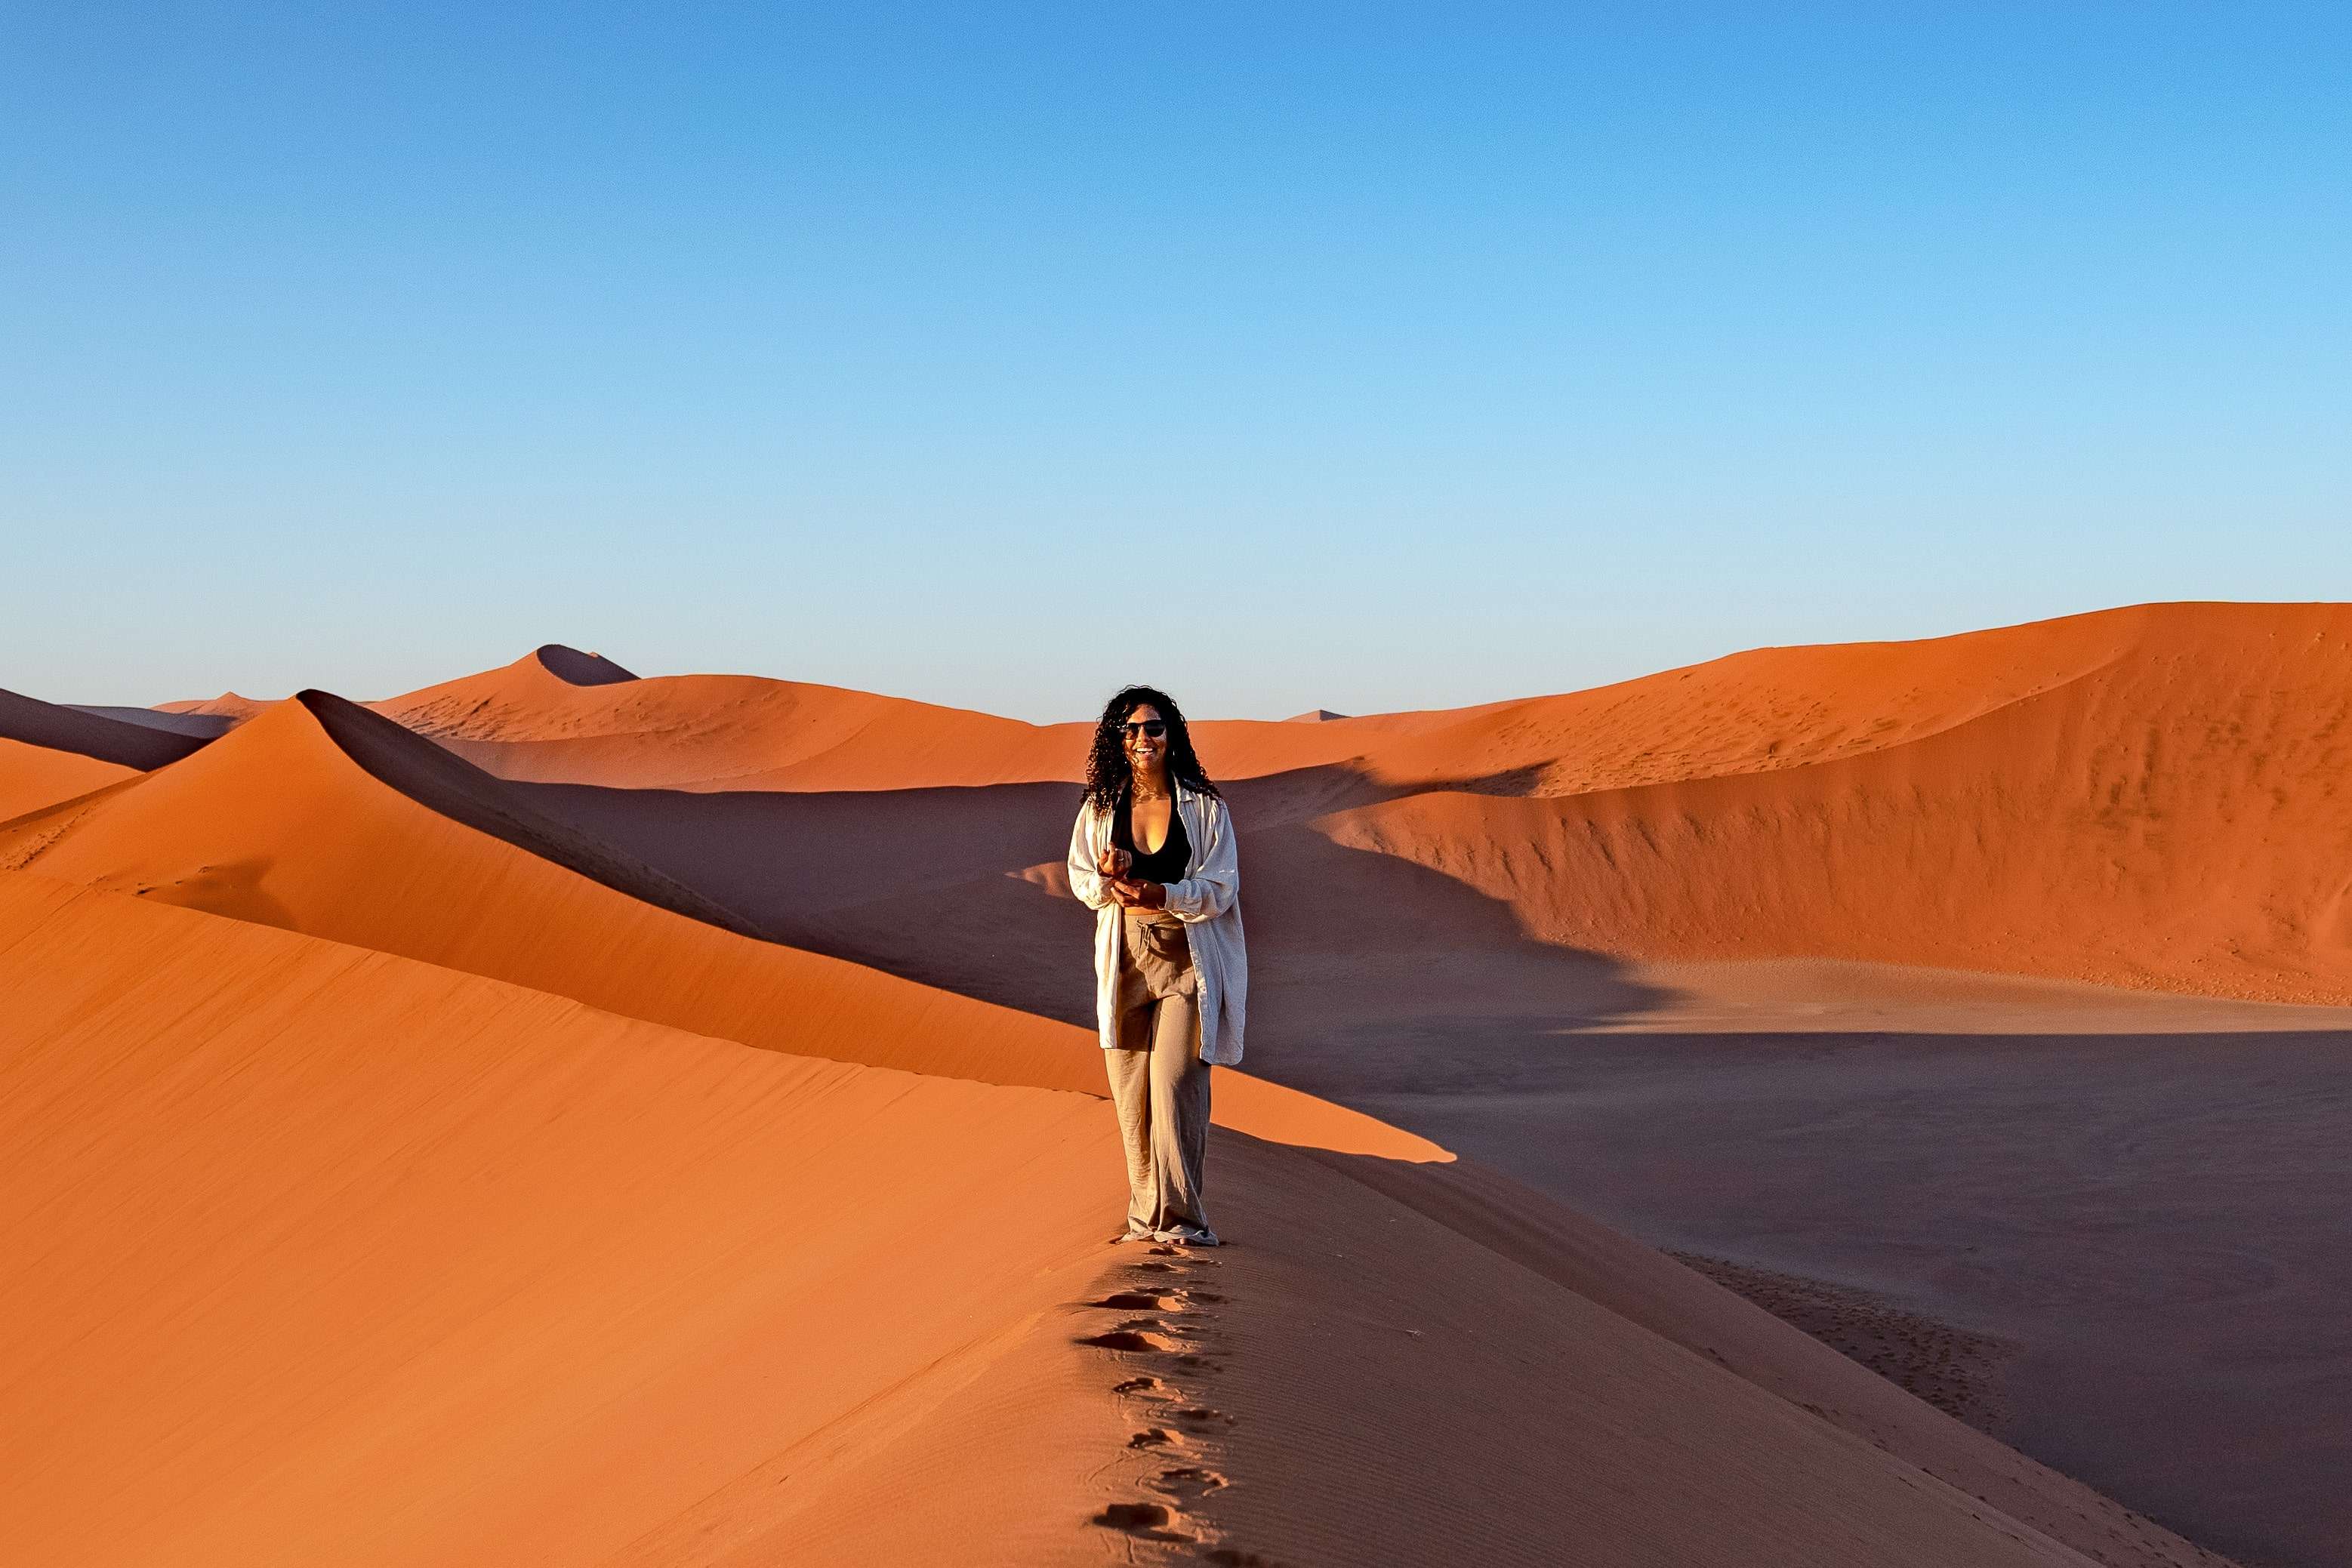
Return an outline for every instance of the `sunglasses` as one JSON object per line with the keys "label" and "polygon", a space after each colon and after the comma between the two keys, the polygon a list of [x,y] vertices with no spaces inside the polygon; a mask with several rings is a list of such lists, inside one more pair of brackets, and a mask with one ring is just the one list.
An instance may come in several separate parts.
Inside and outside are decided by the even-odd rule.
{"label": "sunglasses", "polygon": [[1157,739],[1165,737],[1167,726],[1163,720],[1152,720],[1126,723],[1122,727],[1129,737],[1140,736]]}

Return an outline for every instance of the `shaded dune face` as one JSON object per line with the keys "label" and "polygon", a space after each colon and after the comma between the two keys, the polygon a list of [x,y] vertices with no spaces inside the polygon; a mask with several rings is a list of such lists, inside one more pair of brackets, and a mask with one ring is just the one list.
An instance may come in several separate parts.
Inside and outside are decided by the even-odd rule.
{"label": "shaded dune face", "polygon": [[552,819],[531,810],[516,791],[436,747],[424,744],[396,723],[330,694],[310,690],[294,697],[344,755],[381,782],[414,800],[429,803],[441,815],[642,901],[740,935],[757,936],[751,924],[723,905]]}
{"label": "shaded dune face", "polygon": [[234,727],[236,721],[227,715],[99,705],[67,705],[80,713],[203,739],[215,738]]}
{"label": "shaded dune face", "polygon": [[134,778],[142,770],[164,766],[194,752],[210,737],[115,717],[105,712],[48,703],[0,689],[0,824]]}
{"label": "shaded dune face", "polygon": [[[1307,875],[1331,946],[1359,941],[1363,921],[1397,929],[1407,946],[1491,946],[1497,939],[1618,959],[1822,957],[1991,971],[2260,1000],[2352,1002],[2352,611],[2339,606],[2158,605],[1920,643],[1763,650],[1593,691],[1466,709],[1300,724],[1199,723],[1202,758],[1228,788],[1253,863]],[[697,676],[565,692],[545,705],[517,697],[443,740],[494,772],[580,788],[543,802],[756,919],[873,957],[889,944],[864,924],[919,916],[941,887],[996,906],[1023,901],[992,883],[1021,874],[1050,892],[1053,851],[1076,800],[1046,786],[1079,777],[1086,726],[1034,727],[819,688]],[[1286,874],[1254,877],[1252,913],[1283,924]],[[590,795],[594,787],[658,785],[676,793],[741,794],[742,800]],[[1428,894],[1410,906],[1389,894],[1417,877]]]}
{"label": "shaded dune face", "polygon": [[150,769],[165,766],[198,750],[209,737],[126,721],[73,707],[44,702],[9,691],[0,691],[0,738],[27,746],[71,753],[127,768]]}
{"label": "shaded dune face", "polygon": [[[2352,875],[2336,876],[2352,831],[2342,795],[2352,619],[2338,606],[2161,605],[1918,643],[1761,650],[1592,691],[1445,711],[1278,724],[1201,721],[1195,734],[1213,773],[1233,783],[1244,835],[1263,858],[1353,866],[1307,841],[1422,870],[1483,934],[1498,910],[1528,943],[1622,958],[1830,957],[2000,971],[2261,999],[2334,1002],[2352,998]],[[947,789],[1003,790],[953,818],[981,827],[985,852],[948,841],[944,854],[972,885],[1038,866],[1054,781],[1075,782],[1087,750],[1087,725],[1038,726],[832,688],[726,675],[636,680],[608,662],[551,645],[504,668],[371,706],[510,780],[691,793],[883,797],[807,810],[914,846],[931,835]],[[793,826],[799,805],[657,806],[582,800],[604,838],[765,928],[871,955],[871,938],[793,924],[813,910],[916,899],[946,879],[887,851],[851,896],[840,886],[844,839],[761,833],[735,854],[693,845],[714,830]],[[799,857],[829,889],[759,875]],[[1363,897],[1333,896],[1324,907],[1373,908]]]}

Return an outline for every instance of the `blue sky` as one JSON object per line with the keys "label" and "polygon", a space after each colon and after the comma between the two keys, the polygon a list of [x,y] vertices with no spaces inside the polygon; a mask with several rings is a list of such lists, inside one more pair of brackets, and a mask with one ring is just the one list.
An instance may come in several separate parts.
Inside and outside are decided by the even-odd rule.
{"label": "blue sky", "polygon": [[831,682],[1041,719],[1081,716],[1129,678],[1165,684],[1194,712],[1252,716],[1444,706],[1580,687],[1762,643],[1927,635],[2156,598],[2352,598],[2352,13],[2340,6],[878,6],[0,7],[0,529],[11,570],[0,684],[58,700],[136,701],[313,685],[378,696],[570,641],[652,674],[721,669]]}

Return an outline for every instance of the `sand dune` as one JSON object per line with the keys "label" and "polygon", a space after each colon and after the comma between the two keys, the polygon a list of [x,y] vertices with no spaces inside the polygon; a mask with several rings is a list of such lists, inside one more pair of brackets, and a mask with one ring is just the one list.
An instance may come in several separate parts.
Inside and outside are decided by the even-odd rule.
{"label": "sand dune", "polygon": [[137,770],[71,751],[62,751],[0,737],[0,823],[121,780],[137,777]]}
{"label": "sand dune", "polygon": [[[2352,685],[2352,610],[2327,606],[2158,605],[1917,643],[1763,650],[1593,691],[1460,710],[1277,724],[1202,722],[1202,757],[1221,778],[1248,781],[1246,831],[1305,823],[1333,845],[1420,866],[1507,909],[1541,943],[1635,959],[1816,956],[2012,973],[2269,1000],[2352,1002],[2352,800],[2333,783],[2352,758],[2343,726]],[[534,654],[512,666],[375,706],[508,779],[644,789],[834,793],[966,788],[1075,779],[1084,759],[1085,726],[1040,727],[823,687],[719,676],[572,684]]]}
{"label": "sand dune", "polygon": [[[1649,1236],[1904,1301],[2002,1335],[2024,1368],[2000,1429],[2252,1552],[2316,1563],[2341,1553],[2347,1515],[2321,1497],[2336,1438],[2284,1443],[2252,1388],[2333,1277],[2324,1260],[2226,1260],[2301,1235],[2270,1207],[2263,1170],[2289,1171],[2325,1204],[2347,1174],[2315,1124],[2258,1119],[2264,1096],[2327,1094],[2317,1043],[2342,1034],[2346,1014],[2232,999],[2344,1000],[2341,755],[2348,612],[2336,607],[2169,604],[1903,645],[1763,651],[1596,691],[1465,710],[1293,725],[1335,759],[1249,751],[1260,726],[1199,727],[1244,827],[1254,957],[1253,1066],[1495,1159]],[[532,803],[802,944],[1036,1014],[1084,1022],[1089,1004],[1051,861],[1071,809],[1066,782],[946,788],[920,758],[892,774],[878,746],[843,789],[700,792],[538,785]],[[2314,1343],[2291,1381],[2315,1433],[2343,1431],[2342,1347]],[[1616,1111],[1590,1037],[1629,1030],[1652,1042],[1607,1054],[1659,1122],[1707,1131],[1659,1149],[1641,1113]],[[2230,1124],[2277,1129],[2230,1156],[2227,1184],[2202,1183],[2190,1140],[2226,1109]],[[1906,1039],[1824,1085],[1813,1066],[1853,1030]],[[1905,1143],[1924,1082],[1942,1084],[1940,1158]],[[2137,1119],[2133,1187],[2105,1186],[2116,1119]],[[1918,1182],[1985,1196],[1951,1212],[1896,1197]],[[2033,1215],[2062,1216],[2113,1241],[2077,1249]],[[2167,1085],[2128,1070],[2134,1057],[2174,1063]],[[1059,776],[1075,777],[1083,731],[1068,726]],[[1971,1035],[2048,1041],[2026,1056]],[[1752,1186],[1779,1195],[1770,1207],[1734,1201]]]}
{"label": "sand dune", "polygon": [[[1094,1287],[1115,1147],[1097,1102],[760,1052],[586,1009],[566,999],[288,934],[9,873],[0,876],[0,946],[11,1005],[0,1028],[0,1233],[8,1257],[0,1272],[0,1447],[12,1559],[47,1563],[602,1562],[764,1465],[792,1475],[789,1492],[765,1490],[785,1522],[813,1505],[883,1523],[897,1511],[885,1462],[898,1436],[992,1368],[1014,1372],[1027,1395],[1011,1449],[983,1423],[957,1433],[1004,1490],[986,1562],[1084,1542],[1087,1514],[1111,1502],[1124,1428],[1108,1387],[1065,1388],[1045,1374],[1070,1357],[1074,1305]],[[945,1514],[929,1521],[946,1548],[974,1521]]]}
{"label": "sand dune", "polygon": [[235,727],[236,721],[224,715],[104,705],[67,705],[76,711],[108,719],[163,730],[169,733],[205,739],[215,738]]}
{"label": "sand dune", "polygon": [[[735,675],[689,675],[612,682],[567,679],[589,655],[551,644],[506,666],[369,705],[503,778],[679,790],[854,790],[971,786],[1074,779],[1081,775],[1090,724],[1036,726],[979,713],[824,685]],[[1317,725],[1211,720],[1196,732],[1226,747],[1225,770],[1262,771],[1328,762],[1355,755],[1359,739],[1319,734]]]}
{"label": "sand dune", "polygon": [[[2261,1459],[2267,1416],[2115,1356],[2137,1339],[2235,1389],[2291,1340],[2307,1421],[2335,1423],[2335,1346],[2302,1338],[2320,1271],[2253,1273],[2266,1170],[2296,1169],[2324,1200],[2336,1172],[2317,1145],[2180,1164],[2176,1129],[2278,1124],[2259,1103],[2308,1079],[2346,1016],[2231,999],[2352,1000],[2352,898],[2341,776],[2352,609],[2166,604],[1913,643],[1763,650],[1593,691],[1439,712],[1195,726],[1243,824],[1254,969],[1252,1066],[1470,1149],[1675,1246],[1722,1249],[1721,1277],[1869,1331],[1907,1377],[1966,1338],[1927,1313],[1992,1302],[2053,1399],[2020,1406],[2019,1440],[2279,1561],[2327,1562],[2341,1510],[2301,1493],[2328,1463]],[[689,1034],[1026,1093],[1097,1090],[1083,932],[1055,867],[1087,734],[817,686],[721,675],[640,679],[609,661],[551,644],[507,667],[366,706],[305,693],[168,769],[56,779],[0,751],[0,806],[21,776],[26,807],[0,829],[0,865],[420,959]],[[1412,1134],[1242,1073],[1220,1074],[1219,1192],[1268,1253],[1236,1247],[1128,1314],[1174,1349],[1133,1352],[1113,1427],[1145,1423],[1181,1461],[1123,1473],[1192,1544],[1100,1528],[1079,1538],[1180,1554],[1213,1541],[1276,1561],[1432,1561],[1549,1542],[1548,1559],[1679,1563],[1768,1514],[1750,1561],[2074,1561],[2193,1562],[2194,1550],[1954,1422],[1664,1259]],[[839,1465],[819,1496],[772,1498],[759,1467],[642,1534],[616,1561],[765,1561],[791,1542],[916,1562],[945,1551],[926,1511],[877,1538],[871,1499],[922,1490],[1052,1561],[1066,1538],[1024,1535],[967,1450],[976,1429],[1053,1432],[1100,1381],[1024,1341]],[[1813,1445],[1821,1427],[1906,1471],[1914,1504],[1950,1488],[2010,1544],[1951,1536]],[[1590,1480],[1568,1506],[1511,1503],[1561,1481],[1475,1439],[1517,1426]],[[1746,1514],[1691,1513],[1693,1535],[1661,1528],[1643,1478],[1739,1500]],[[1916,1121],[1926,1092],[1943,1115],[1932,1171],[1874,1144],[1887,1114]],[[1906,1180],[1979,1196],[1915,1234],[1891,1210]],[[1909,1280],[1939,1287],[1861,1309],[1823,1281]],[[1819,1030],[1904,1039],[1861,1063]],[[1360,1541],[1296,1501],[1311,1495],[1369,1522]],[[2141,1185],[2099,1209],[2120,1146]],[[2210,1285],[2235,1327],[2224,1344],[2197,1307]],[[1832,1523],[1801,1478],[1848,1489]],[[1402,1458],[1377,1436],[1400,1425],[1429,1437]],[[2018,1046],[1937,1046],[1973,1031],[2018,1037]],[[1964,1238],[2010,1273],[1950,1260]],[[1461,1386],[1480,1389],[1477,1422],[1451,1416]],[[1737,1451],[1689,1445],[1717,1422]],[[1185,1382],[1151,1355],[1196,1354]],[[2069,1223],[2115,1243],[2067,1249]]]}
{"label": "sand dune", "polygon": [[749,1051],[446,969],[20,873],[0,874],[0,970],[16,1004],[0,1025],[7,1340],[0,1344],[0,1424],[14,1543],[44,1563],[611,1561],[629,1563],[1112,1562],[1222,1552],[1211,1561],[1687,1563],[1722,1552],[1755,1563],[2183,1563],[2213,1560],[1937,1414],[1667,1260],[1475,1173],[1222,1137],[1243,1246],[1194,1259],[1107,1252],[1097,1239],[1113,1177],[1108,1118],[1096,1101]]}
{"label": "sand dune", "polygon": [[[1336,812],[1317,825],[1336,843],[1421,863],[1509,907],[1531,935],[1563,946],[1645,957],[1827,956],[2016,973],[2269,1000],[2352,1002],[2352,792],[2338,784],[2352,758],[2352,612],[2332,607],[2175,607],[2088,619],[2082,667],[2066,677],[1895,744],[1774,771],[1527,800],[1433,790]],[[2087,660],[2092,632],[2112,643]]]}
{"label": "sand dune", "polygon": [[231,727],[256,716],[269,705],[267,701],[247,697],[232,691],[224,693],[214,698],[183,700],[156,705],[153,711],[165,715],[223,718],[228,720]]}
{"label": "sand dune", "polygon": [[127,722],[74,707],[48,703],[10,692],[0,690],[0,737],[27,746],[74,753],[126,768],[152,769],[191,754],[205,744],[205,737]]}
{"label": "sand dune", "polygon": [[[758,938],[715,903],[534,811],[517,792],[395,725],[341,699],[315,692],[279,705],[183,763],[101,797],[33,814],[0,830],[0,863],[510,980],[631,1016],[757,1046],[1004,1084],[1099,1092],[1102,1068],[1092,1033]],[[1433,1145],[1236,1071],[1218,1101],[1220,1121],[1275,1139],[1297,1139],[1406,1158],[1436,1157]]]}
{"label": "sand dune", "polygon": [[110,716],[104,712],[52,704],[0,689],[0,822],[137,776],[141,770],[160,767],[186,755],[203,744],[203,738]]}

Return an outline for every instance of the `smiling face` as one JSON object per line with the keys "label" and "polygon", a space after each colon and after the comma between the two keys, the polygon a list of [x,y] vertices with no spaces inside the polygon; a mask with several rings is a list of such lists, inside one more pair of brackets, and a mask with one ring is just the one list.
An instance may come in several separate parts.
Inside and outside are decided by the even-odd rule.
{"label": "smiling face", "polygon": [[1156,706],[1148,702],[1139,704],[1128,714],[1123,733],[1123,743],[1130,763],[1137,772],[1148,777],[1156,776],[1164,765],[1167,750],[1164,717]]}

